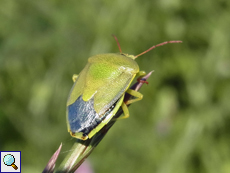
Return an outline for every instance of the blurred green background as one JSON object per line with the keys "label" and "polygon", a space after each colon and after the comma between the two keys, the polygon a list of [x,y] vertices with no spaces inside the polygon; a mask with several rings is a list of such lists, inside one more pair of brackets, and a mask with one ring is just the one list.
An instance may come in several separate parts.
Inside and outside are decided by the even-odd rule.
{"label": "blurred green background", "polygon": [[230,28],[230,1],[226,0],[215,1],[149,0],[115,0],[111,1],[95,0],[76,1],[72,0],[42,0],[38,1],[26,0],[0,0],[0,149],[5,151],[16,150],[22,151],[22,173],[38,173],[42,171],[51,156],[62,142],[63,146],[58,163],[64,158],[75,141],[67,132],[65,112],[68,94],[73,84],[72,75],[80,72],[86,64],[88,57],[101,53],[119,52],[117,45],[111,34],[115,34],[119,39],[123,52],[136,55],[154,45],[164,41],[173,40],[182,40],[184,44],[169,44],[155,49],[137,59],[140,69],[147,72],[155,70],[149,81],[149,85],[144,85],[141,91],[144,96],[143,100],[130,107],[130,118],[117,122],[89,157],[92,167],[96,173],[102,172],[119,173],[123,172],[130,173],[150,172],[163,173],[217,173],[230,173],[230,167]]}

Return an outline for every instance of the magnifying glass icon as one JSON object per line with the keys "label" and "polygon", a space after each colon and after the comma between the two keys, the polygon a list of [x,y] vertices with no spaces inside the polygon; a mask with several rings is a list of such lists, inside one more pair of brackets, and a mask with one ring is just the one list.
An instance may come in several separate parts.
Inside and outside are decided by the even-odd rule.
{"label": "magnifying glass icon", "polygon": [[15,164],[15,159],[13,155],[9,154],[8,154],[4,156],[3,160],[4,164],[8,166],[12,166],[16,171],[18,168]]}

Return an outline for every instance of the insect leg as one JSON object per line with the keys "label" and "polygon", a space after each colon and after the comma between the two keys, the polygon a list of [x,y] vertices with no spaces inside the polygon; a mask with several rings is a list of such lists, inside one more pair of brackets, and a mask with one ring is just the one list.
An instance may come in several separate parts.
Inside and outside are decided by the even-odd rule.
{"label": "insect leg", "polygon": [[130,89],[129,88],[126,92],[132,96],[137,97],[135,98],[132,99],[132,98],[125,102],[126,105],[128,105],[137,101],[141,100],[143,97],[143,96],[140,92]]}
{"label": "insect leg", "polygon": [[73,82],[75,82],[78,77],[77,73],[76,75],[75,73],[72,77]]}
{"label": "insect leg", "polygon": [[121,106],[122,107],[123,113],[125,115],[118,117],[120,118],[118,118],[115,120],[125,119],[129,117],[129,111],[127,105],[123,102]]}
{"label": "insect leg", "polygon": [[142,77],[146,75],[146,72],[144,71],[140,71],[135,75],[138,77]]}
{"label": "insect leg", "polygon": [[141,93],[131,89],[128,89],[126,92],[131,95],[131,96],[136,97],[136,98],[128,100],[128,101],[122,103],[121,108],[122,106],[123,113],[124,115],[116,119],[116,120],[125,119],[129,117],[129,111],[127,105],[128,105],[137,101],[141,100],[143,97],[143,95]]}
{"label": "insect leg", "polygon": [[144,71],[140,71],[135,75],[138,77],[137,80],[139,83],[144,83],[148,84],[148,82],[144,80],[142,80],[142,77],[146,75],[146,72]]}

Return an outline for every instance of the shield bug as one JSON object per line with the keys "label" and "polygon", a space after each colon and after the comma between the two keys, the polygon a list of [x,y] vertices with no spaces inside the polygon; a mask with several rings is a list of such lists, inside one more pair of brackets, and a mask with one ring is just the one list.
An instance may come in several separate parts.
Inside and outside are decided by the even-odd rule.
{"label": "shield bug", "polygon": [[[128,118],[129,116],[127,105],[142,99],[142,94],[129,88],[129,87],[135,76],[141,76],[145,75],[145,71],[139,71],[139,67],[135,60],[138,57],[159,46],[170,43],[179,43],[182,41],[170,41],[164,42],[152,47],[145,51],[135,56],[122,53],[119,42],[115,36],[114,36],[119,48],[120,54],[112,53],[95,55],[89,58],[85,68],[81,71],[79,75],[74,75],[73,78],[74,84],[70,92],[67,102],[67,122],[68,132],[74,137],[83,140],[91,138],[110,121],[119,109],[121,106],[123,111],[124,116],[123,116],[118,119]],[[124,94],[127,93],[134,97],[134,98],[124,103]]]}

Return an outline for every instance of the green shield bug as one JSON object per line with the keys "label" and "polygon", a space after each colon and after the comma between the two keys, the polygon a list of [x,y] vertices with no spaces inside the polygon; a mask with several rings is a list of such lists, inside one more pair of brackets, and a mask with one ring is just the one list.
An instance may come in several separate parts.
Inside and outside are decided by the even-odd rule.
{"label": "green shield bug", "polygon": [[[91,138],[110,121],[119,109],[121,107],[124,115],[118,119],[128,118],[129,116],[127,105],[142,99],[142,94],[136,91],[129,89],[129,87],[135,76],[141,76],[145,75],[145,71],[139,71],[139,67],[135,60],[138,57],[159,46],[170,43],[179,43],[182,41],[170,41],[164,42],[152,47],[145,51],[135,56],[122,53],[119,43],[116,37],[114,36],[119,48],[120,52],[119,54],[112,53],[95,55],[89,58],[86,66],[80,73],[79,75],[74,75],[73,78],[74,84],[70,92],[67,102],[67,122],[68,132],[74,137],[83,140]],[[125,104],[123,100],[126,92],[135,98],[128,101]]]}

